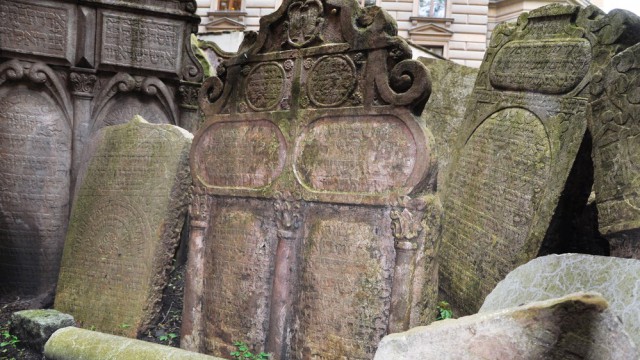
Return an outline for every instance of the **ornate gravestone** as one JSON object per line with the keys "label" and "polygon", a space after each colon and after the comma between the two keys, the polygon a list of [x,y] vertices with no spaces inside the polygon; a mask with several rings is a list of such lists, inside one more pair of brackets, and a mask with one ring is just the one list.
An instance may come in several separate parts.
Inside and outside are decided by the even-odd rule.
{"label": "ornate gravestone", "polygon": [[589,188],[565,191],[565,185],[586,132],[590,83],[599,76],[594,69],[620,48],[615,39],[625,37],[610,27],[616,22],[595,7],[582,8],[556,4],[543,7],[522,15],[516,25],[502,25],[494,31],[488,51],[480,70],[457,149],[454,155],[444,197],[445,220],[443,224],[443,237],[439,255],[441,272],[440,285],[449,300],[465,313],[476,312],[485,297],[508,272],[536,256],[546,235],[552,234],[561,194],[577,193],[576,198],[563,201],[586,204]]}
{"label": "ornate gravestone", "polygon": [[248,34],[237,55],[221,64],[217,77],[208,79],[200,92],[201,107],[208,118],[195,137],[190,160],[196,195],[191,206],[191,231],[181,345],[188,349],[221,355],[228,353],[234,340],[246,340],[252,348],[272,352],[275,359],[330,358],[372,358],[378,342],[385,334],[430,320],[435,299],[436,268],[433,261],[440,214],[438,199],[434,197],[435,160],[430,133],[418,117],[430,92],[428,72],[421,63],[411,60],[407,44],[397,36],[393,20],[380,8],[361,9],[355,1],[286,0],[276,12],[262,19],[260,34]]}
{"label": "ornate gravestone", "polygon": [[124,122],[138,114],[143,114],[150,122],[173,124],[194,131],[198,124],[197,93],[202,77],[202,71],[192,52],[188,36],[197,29],[199,17],[193,14],[196,2],[181,0],[135,1],[87,0],[80,3],[61,0],[1,0],[0,5],[0,124],[2,161],[0,165],[0,181],[3,190],[0,202],[0,301],[42,293],[55,287],[68,219],[71,190],[74,186],[81,155],[90,136],[103,127]]}
{"label": "ornate gravestone", "polygon": [[640,259],[640,204],[637,190],[640,184],[639,172],[640,146],[638,142],[640,131],[640,84],[638,80],[640,75],[640,43],[640,17],[623,10],[614,10],[608,14],[607,21],[603,21],[599,26],[611,25],[607,31],[606,41],[617,48],[618,54],[598,63],[596,76],[591,86],[591,106],[590,127],[593,134],[595,182],[594,186],[599,217],[599,230],[609,240],[612,256],[628,257]]}
{"label": "ornate gravestone", "polygon": [[188,155],[192,134],[175,126],[149,124],[139,116],[129,123],[105,128],[96,134],[88,149],[73,207],[66,241],[54,308],[70,314],[85,327],[93,326],[98,330],[121,335],[134,336],[145,329],[157,314],[163,289],[167,279],[167,270],[170,266],[184,221],[191,182],[188,167]]}

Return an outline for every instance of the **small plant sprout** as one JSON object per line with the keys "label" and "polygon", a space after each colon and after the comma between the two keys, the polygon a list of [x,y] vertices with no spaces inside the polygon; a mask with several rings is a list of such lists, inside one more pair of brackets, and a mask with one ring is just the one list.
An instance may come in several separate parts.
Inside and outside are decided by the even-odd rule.
{"label": "small plant sprout", "polygon": [[436,320],[440,320],[449,319],[453,317],[453,315],[450,304],[448,302],[444,301],[440,301],[437,306],[437,313]]}
{"label": "small plant sprout", "polygon": [[247,345],[243,342],[237,341],[232,344],[238,349],[230,353],[234,360],[268,360],[271,355],[263,352],[254,355],[249,349]]}

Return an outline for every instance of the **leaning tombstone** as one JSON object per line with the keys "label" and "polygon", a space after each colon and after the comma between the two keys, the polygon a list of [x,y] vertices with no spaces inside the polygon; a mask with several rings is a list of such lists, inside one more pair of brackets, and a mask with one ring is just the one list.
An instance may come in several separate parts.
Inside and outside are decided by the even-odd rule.
{"label": "leaning tombstone", "polygon": [[[58,0],[0,0],[0,137],[0,302],[52,297],[55,289],[69,216],[71,199],[81,156],[91,135],[103,127],[126,122],[136,114],[144,114],[150,122],[174,124],[195,132],[200,123],[197,102],[197,92],[203,77],[202,69],[192,51],[189,40],[192,32],[196,32],[200,18],[195,14],[196,0],[102,0],[80,1]],[[39,300],[34,300],[26,307],[38,307]]]}
{"label": "leaning tombstone", "polygon": [[421,63],[411,60],[410,51],[388,14],[376,7],[361,9],[356,1],[286,0],[275,13],[262,18],[259,35],[248,33],[237,55],[218,66],[218,77],[207,79],[201,90],[201,105],[207,120],[194,139],[190,162],[196,194],[191,206],[191,221],[181,347],[217,355],[228,355],[234,341],[244,341],[254,350],[272,352],[274,359],[333,358],[372,358],[379,340],[388,332],[400,331],[429,320],[435,306],[437,270],[434,263],[435,243],[439,229],[440,206],[435,195],[435,156],[430,133],[419,116],[430,91],[429,73]]}
{"label": "leaning tombstone", "polygon": [[73,315],[82,326],[114,334],[133,337],[145,330],[157,315],[164,286],[186,214],[190,183],[188,155],[192,134],[175,126],[150,124],[140,117],[135,117],[130,123],[104,128],[92,139],[80,174],[64,250],[55,303],[56,309]]}
{"label": "leaning tombstone", "polygon": [[[554,234],[562,220],[567,218],[559,204],[586,204],[591,184],[581,180],[580,171],[590,166],[588,153],[590,137],[586,132],[590,83],[600,75],[594,72],[595,66],[622,50],[628,34],[618,28],[616,15],[606,15],[594,6],[583,8],[575,6],[552,4],[521,15],[516,24],[502,24],[494,31],[474,89],[450,168],[443,201],[446,216],[443,225],[443,236],[439,256],[441,273],[440,286],[447,299],[464,314],[477,312],[484,298],[507,273],[536,256],[546,238],[560,238]],[[566,186],[567,182],[581,183],[579,187]]]}
{"label": "leaning tombstone", "polygon": [[640,17],[626,11],[617,9],[609,13],[610,22],[616,26],[610,26],[609,41],[628,48],[603,62],[597,64],[597,75],[591,86],[591,104],[590,128],[593,133],[594,187],[599,218],[599,230],[610,243],[610,251],[612,256],[640,259],[640,198],[638,194],[640,169],[638,166],[640,158],[640,145],[638,141],[640,133],[640,85],[638,78],[640,71]]}

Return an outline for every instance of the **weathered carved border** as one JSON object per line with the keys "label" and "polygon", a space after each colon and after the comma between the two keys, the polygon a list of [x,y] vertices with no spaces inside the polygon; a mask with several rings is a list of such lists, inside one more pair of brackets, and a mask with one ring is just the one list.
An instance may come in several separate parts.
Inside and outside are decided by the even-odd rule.
{"label": "weathered carved border", "polygon": [[72,126],[72,120],[71,116],[73,112],[70,98],[61,81],[52,69],[44,63],[40,62],[33,63],[27,62],[22,62],[15,59],[6,62],[0,65],[0,87],[7,81],[13,81],[26,80],[36,84],[40,84],[45,85],[64,113],[67,124],[71,129]]}
{"label": "weathered carved border", "polygon": [[126,73],[121,72],[112,77],[98,96],[98,100],[95,105],[91,113],[92,121],[92,127],[97,119],[109,102],[117,93],[140,92],[145,95],[156,97],[161,103],[167,111],[170,116],[172,124],[178,124],[178,113],[170,92],[166,85],[158,77],[152,77],[132,76]]}

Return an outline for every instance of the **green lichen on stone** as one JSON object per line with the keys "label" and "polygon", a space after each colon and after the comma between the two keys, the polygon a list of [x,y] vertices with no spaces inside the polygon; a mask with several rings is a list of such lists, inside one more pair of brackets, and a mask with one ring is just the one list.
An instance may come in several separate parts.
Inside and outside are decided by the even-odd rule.
{"label": "green lichen on stone", "polygon": [[198,61],[199,61],[203,68],[205,78],[206,77],[210,77],[215,75],[214,70],[206,55],[202,49],[202,41],[197,38],[195,34],[192,34],[190,38],[191,45],[195,56]]}

